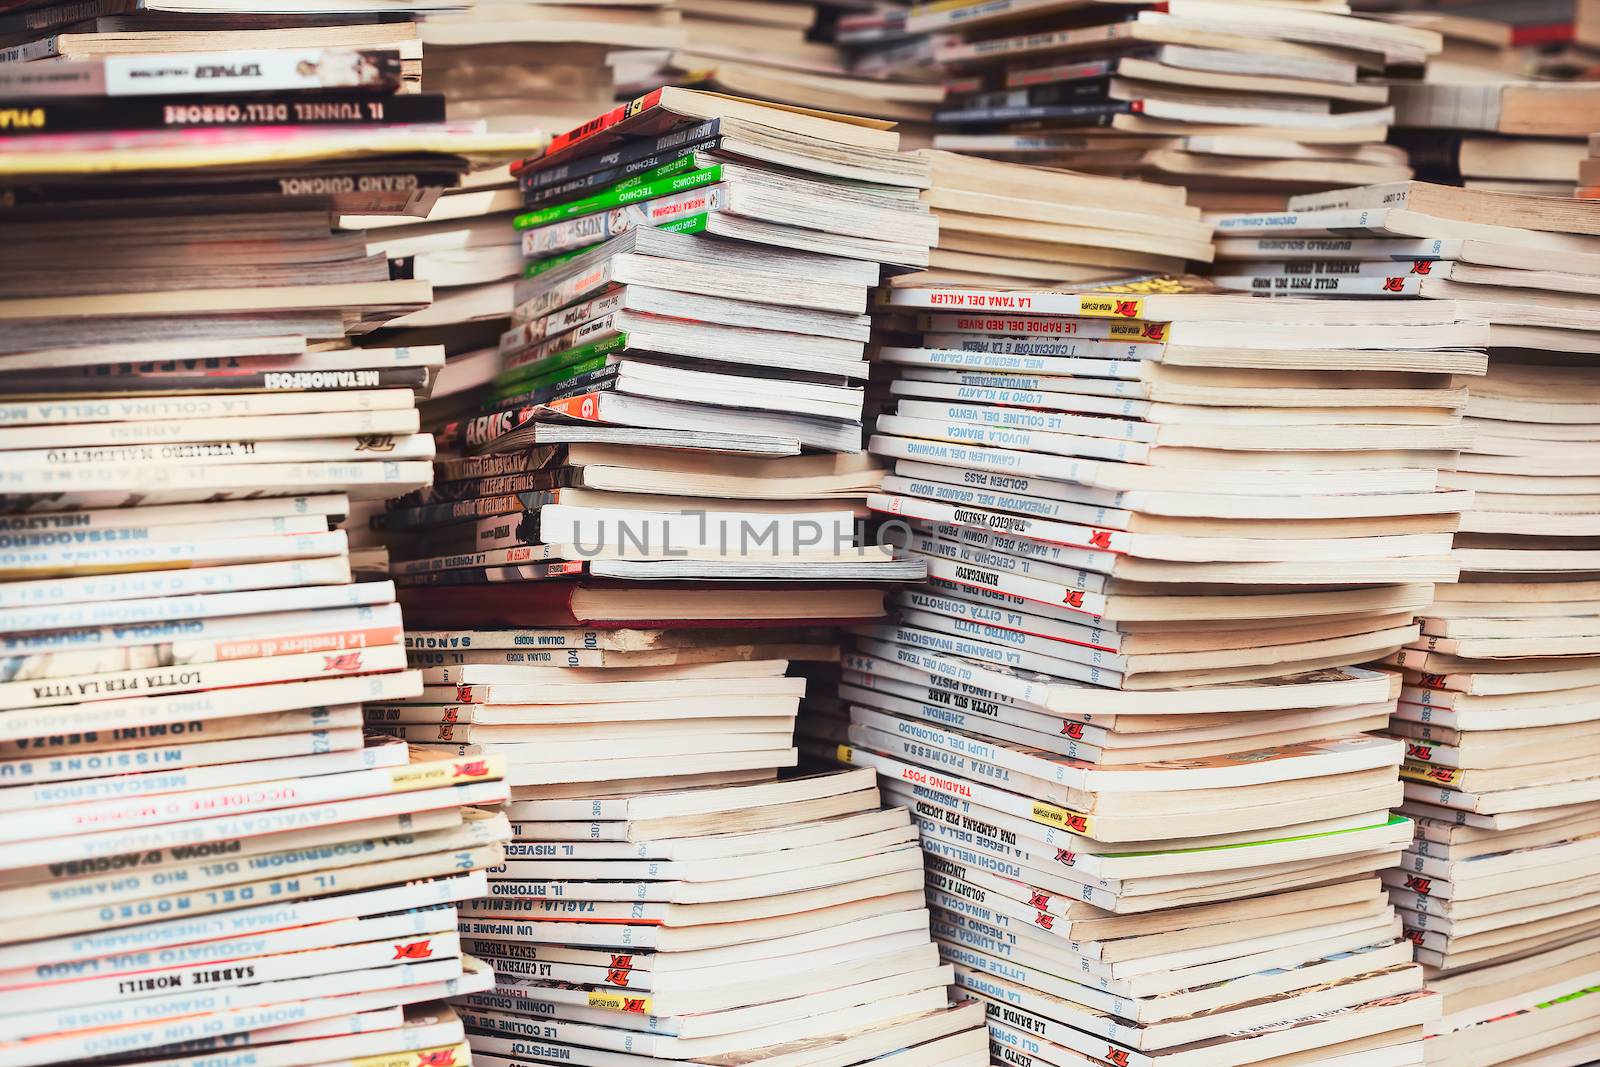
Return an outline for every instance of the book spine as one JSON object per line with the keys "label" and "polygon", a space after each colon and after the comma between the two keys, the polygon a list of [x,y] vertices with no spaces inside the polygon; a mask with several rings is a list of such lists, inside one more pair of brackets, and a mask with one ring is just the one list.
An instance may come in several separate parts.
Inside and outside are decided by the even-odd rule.
{"label": "book spine", "polygon": [[918,497],[871,494],[867,499],[867,506],[876,512],[936,523],[968,527],[1065,545],[1096,553],[1123,553],[1129,550],[1130,535],[1114,530],[1069,524],[1011,514],[944,504]]}
{"label": "book spine", "polygon": [[605,318],[625,308],[628,291],[625,287],[613,292],[526,322],[503,333],[499,341],[501,355],[510,356],[536,346],[548,339],[562,335],[591,321]]}
{"label": "book spine", "polygon": [[390,510],[403,510],[441,503],[455,502],[482,496],[500,496],[561,487],[571,480],[571,473],[565,467],[519,473],[477,477],[448,482],[441,481],[428,488],[414,491],[386,502]]}
{"label": "book spine", "polygon": [[514,326],[543,316],[589,296],[602,294],[623,281],[619,276],[621,265],[616,256],[602,259],[586,269],[567,269],[557,274],[532,280],[532,288],[524,288],[525,283],[519,283],[514,295],[516,302],[512,310],[511,321]]}
{"label": "book spine", "polygon": [[[287,381],[257,383],[259,388],[272,388],[277,392],[197,396],[104,396],[86,400],[58,399],[0,404],[0,426],[47,425],[90,422],[139,422],[204,418],[239,418],[248,416],[330,412],[414,406],[414,395],[394,389],[374,391],[380,371],[317,372],[310,375],[285,374]],[[420,383],[425,380],[426,368],[403,368]],[[331,391],[325,395],[315,395],[318,389]]]}
{"label": "book spine", "polygon": [[59,734],[21,739],[0,745],[0,754],[20,782],[78,776],[99,770],[104,765],[93,761],[108,753],[110,758],[121,759],[119,752],[133,746],[153,746],[148,753],[141,752],[139,759],[161,759],[162,747],[231,741],[244,737],[275,737],[280,735],[360,726],[360,709],[352,705],[325,708],[314,708],[227,720],[185,721],[86,732],[78,735]]}
{"label": "book spine", "polygon": [[548,207],[555,207],[611,192],[628,190],[708,164],[698,153],[705,147],[697,145],[684,147],[640,160],[627,166],[597,172],[562,183],[524,192],[524,204],[533,214]]}
{"label": "book spine", "polygon": [[[139,789],[145,780],[135,777],[142,771],[175,770],[185,782],[214,758],[218,762],[275,761],[297,756],[360,749],[361,739],[358,724],[336,729],[320,728],[253,739],[90,752],[66,756],[45,756],[0,762],[0,779],[7,787],[0,791],[0,808],[11,809],[33,803],[71,803]],[[110,776],[136,776],[113,782],[105,781]]]}
{"label": "book spine", "polygon": [[1008,405],[993,406],[910,396],[900,401],[899,412],[909,417],[924,418],[1059,435],[1071,435],[1085,441],[1083,448],[1103,450],[1085,453],[1125,462],[1143,461],[1157,430],[1146,422],[1015,407]]}
{"label": "book spine", "polygon": [[[69,0],[69,2],[37,7],[0,16],[0,34],[41,33],[103,16],[125,14],[140,10],[140,0]],[[97,67],[87,68],[58,72],[52,77],[49,71],[0,71],[0,98],[9,98],[9,91],[36,92],[35,86],[42,82],[58,93],[63,85],[75,95],[99,95],[105,92],[103,70]]]}
{"label": "book spine", "polygon": [[533,629],[513,628],[485,631],[408,631],[404,643],[408,650],[440,651],[444,650],[531,649],[598,649],[604,646],[601,631],[574,627],[558,629]]}
{"label": "book spine", "polygon": [[[173,913],[198,914],[207,909],[207,899],[221,886],[230,886],[233,901],[251,899],[257,892],[281,889],[292,880],[327,869],[374,866],[410,857],[420,857],[416,878],[422,878],[429,862],[444,873],[452,873],[460,867],[440,866],[437,855],[476,850],[487,860],[493,857],[507,825],[503,820],[484,819],[468,821],[452,828],[427,833],[405,832],[385,837],[349,837],[316,846],[260,852],[221,863],[212,859],[192,864],[42,886],[26,886],[0,892],[0,898],[19,915],[81,910],[92,920],[94,911],[152,897],[167,897]],[[132,962],[121,956],[98,961],[97,971],[125,969]],[[73,927],[58,917],[40,921],[69,932]],[[172,887],[179,882],[184,887],[176,892]],[[0,975],[0,986],[6,985],[6,976]],[[40,927],[41,937],[51,932]]]}
{"label": "book spine", "polygon": [[180,97],[121,96],[108,100],[43,97],[8,101],[0,110],[0,128],[14,135],[90,132],[117,130],[163,130],[221,127],[411,124],[441,122],[446,118],[443,94],[418,93],[377,96],[364,92],[324,91],[242,95],[234,99],[197,100]]}
{"label": "book spine", "polygon": [[720,120],[714,119],[699,124],[668,131],[656,137],[623,144],[609,151],[596,153],[537,169],[523,169],[519,176],[519,184],[525,193],[542,189],[604,170],[631,166],[637,169],[647,169],[651,164],[641,162],[667,152],[714,139],[720,130]]}
{"label": "book spine", "polygon": [[546,469],[557,463],[564,454],[560,446],[544,446],[519,452],[486,455],[436,461],[437,478],[442,481],[455,481],[522,473]]}
{"label": "book spine", "polygon": [[931,368],[1030,374],[1058,377],[1086,377],[1115,381],[1139,382],[1143,368],[1137,359],[1093,359],[1026,354],[1022,349],[1038,347],[1008,344],[997,347],[1007,350],[1000,353],[983,349],[943,349],[887,347],[879,351],[879,358],[888,363]]}
{"label": "book spine", "polygon": [[349,501],[345,494],[331,493],[314,496],[299,496],[230,502],[164,506],[133,511],[118,509],[94,511],[78,511],[0,516],[0,532],[7,534],[40,533],[54,531],[80,532],[122,530],[150,530],[170,525],[199,527],[224,522],[297,517],[308,515],[341,516],[348,513]]}
{"label": "book spine", "polygon": [[285,516],[257,519],[221,519],[215,522],[178,523],[143,526],[123,526],[110,529],[84,528],[60,528],[25,531],[0,531],[0,550],[26,552],[54,549],[67,550],[127,543],[135,544],[233,539],[256,539],[270,536],[301,537],[327,533],[329,515],[308,514],[303,516]]}
{"label": "book spine", "polygon": [[[152,673],[156,680],[199,677],[202,682],[224,677],[240,688],[194,692],[179,689],[167,694],[112,698],[19,709],[0,720],[0,740],[128,727],[179,719],[193,721],[392,699],[413,695],[421,684],[415,675],[392,666],[397,649],[379,648],[356,653],[283,658]],[[348,665],[390,671],[356,677],[340,677]],[[236,679],[275,673],[280,677],[245,683]],[[257,664],[270,664],[270,670],[262,670]]]}
{"label": "book spine", "polygon": [[501,373],[495,380],[494,391],[500,394],[512,389],[536,387],[558,381],[563,371],[602,355],[621,350],[627,346],[626,326],[630,324],[627,312],[614,312],[603,317],[586,322],[571,330],[549,338],[541,344],[507,356]]}
{"label": "book spine", "polygon": [[[923,438],[920,426],[896,416],[879,415],[879,429],[886,432],[874,434],[869,440],[869,451],[882,455],[958,467],[967,466],[998,473],[1031,470],[1048,479],[1096,487],[1101,483],[1100,464],[1086,459],[1015,452],[1004,449],[972,446],[951,441]],[[913,435],[901,437],[901,432]]]}
{"label": "book spine", "polygon": [[675,232],[698,232],[705,227],[705,214],[726,209],[725,185],[707,185],[655,197],[645,201],[620,205],[606,210],[524,231],[521,239],[524,256],[541,258],[603,242],[639,226],[671,229]]}
{"label": "book spine", "polygon": [[537,545],[527,545],[508,548],[391,563],[390,573],[399,576],[406,576],[453,570],[486,567],[497,567],[547,561],[553,559],[557,550],[551,546]]}
{"label": "book spine", "polygon": [[564,377],[548,385],[519,389],[510,386],[502,393],[498,391],[494,397],[486,402],[485,406],[514,407],[526,404],[542,405],[585,392],[614,389],[620,380],[621,365],[608,362],[609,357],[603,355],[593,357],[563,369]]}
{"label": "book spine", "polygon": [[558,501],[560,489],[556,488],[435,504],[373,516],[373,528],[390,531],[409,530],[445,525],[467,519],[506,515],[532,510]]}
{"label": "book spine", "polygon": [[1137,360],[1160,362],[1164,346],[1155,343],[1109,339],[1066,338],[1062,339],[1014,337],[953,332],[930,332],[923,335],[923,348],[927,350],[950,350],[972,352],[1082,358],[1096,360],[1128,361]]}
{"label": "book spine", "polygon": [[[987,334],[1120,341],[1133,344],[1160,345],[1166,341],[1166,323],[1129,322],[1103,318],[1085,320],[1054,318],[1012,314],[959,314],[939,312],[917,315],[918,328],[925,331],[983,335]],[[977,308],[985,307],[979,293],[963,298]]]}
{"label": "book spine", "polygon": [[1394,296],[1416,296],[1421,294],[1421,278],[1415,275],[1399,274],[1384,276],[1345,276],[1294,274],[1216,275],[1211,280],[1221,288],[1275,296],[1325,295]]}
{"label": "book spine", "polygon": [[[503,777],[505,767],[494,758],[472,761],[442,761],[400,766],[383,766],[385,760],[405,759],[404,747],[383,745],[361,751],[361,761],[373,765],[366,769],[343,771],[275,782],[264,797],[263,790],[243,787],[216,787],[175,795],[165,801],[160,812],[152,813],[149,803],[137,798],[120,798],[81,804],[45,813],[33,812],[0,814],[0,841],[28,841],[55,834],[69,835],[162,821],[171,822],[197,818],[220,811],[239,813],[271,807],[325,803],[347,799],[419,790]],[[197,772],[191,777],[204,778],[206,772]]]}
{"label": "book spine", "polygon": [[[192,393],[215,394],[258,392],[325,392],[401,388],[420,390],[427,386],[430,371],[423,367],[395,367],[391,368],[301,371],[264,371],[242,374],[218,372],[188,376],[158,375],[126,375],[115,379],[114,392],[128,396],[149,393],[173,394]],[[57,376],[37,378],[37,388],[10,379],[8,387],[12,392],[62,393],[92,395],[108,392],[107,380],[99,376],[80,377]],[[153,411],[178,407],[184,398],[170,395],[152,397],[148,406]],[[145,419],[161,418],[161,414],[150,414]],[[5,425],[18,424],[7,417]],[[98,396],[87,405],[100,403]],[[61,400],[49,406],[60,408]],[[94,421],[108,421],[104,415]],[[7,404],[0,412],[15,406]]]}
{"label": "book spine", "polygon": [[[681,173],[665,173],[651,180],[631,179],[593,196],[524,213],[513,218],[513,226],[520,231],[620,207],[629,204],[721,182],[725,176],[725,167],[719,163]],[[665,171],[679,167],[679,163],[669,163],[658,169]]]}
{"label": "book spine", "polygon": [[79,570],[112,570],[124,568],[156,569],[179,564],[220,564],[261,560],[326,557],[345,551],[346,539],[343,531],[330,531],[319,534],[272,537],[246,537],[195,542],[162,541],[69,547],[16,548],[0,551],[0,578],[24,578],[37,573],[61,574]]}
{"label": "book spine", "polygon": [[948,125],[975,125],[1009,123],[1042,122],[1072,127],[1104,127],[1110,125],[1115,116],[1140,111],[1140,102],[1103,101],[1094,102],[992,107],[971,107],[935,111],[934,123]]}
{"label": "book spine", "polygon": [[[196,620],[268,613],[273,611],[361,605],[386,602],[394,596],[384,582],[351,584],[348,560],[343,556],[219,568],[220,588],[239,587],[242,591],[209,593],[193,588],[191,596],[157,596],[146,599],[110,599],[124,587],[91,585],[83,603],[34,604],[0,612],[0,624],[14,631],[53,631],[0,639],[0,652],[45,650],[111,643],[143,643],[144,637],[157,638],[167,625],[177,629]],[[94,602],[95,589],[106,589],[107,602]]]}

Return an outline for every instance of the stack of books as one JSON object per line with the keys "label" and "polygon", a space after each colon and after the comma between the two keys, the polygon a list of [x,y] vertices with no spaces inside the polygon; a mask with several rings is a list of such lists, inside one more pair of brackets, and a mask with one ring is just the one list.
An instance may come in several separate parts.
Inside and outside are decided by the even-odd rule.
{"label": "stack of books", "polygon": [[981,1011],[948,1006],[949,973],[931,944],[921,900],[922,856],[905,813],[881,811],[871,772],[780,779],[799,762],[793,734],[806,680],[788,675],[793,663],[838,661],[837,624],[882,618],[886,587],[922,578],[923,564],[857,541],[856,525],[882,473],[861,448],[868,293],[884,273],[925,265],[935,223],[916,193],[929,182],[927,164],[900,152],[884,123],[790,111],[688,90],[663,90],[556,138],[549,152],[514,168],[527,200],[514,232],[528,260],[510,325],[490,361],[461,359],[447,387],[482,408],[441,426],[434,484],[394,499],[374,521],[394,553],[393,575],[415,631],[407,637],[421,690],[367,706],[368,722],[440,759],[505,761],[514,836],[509,858],[462,916],[461,933],[492,958],[496,988],[462,1002],[477,1060],[498,1065],[525,1056],[602,1063],[615,1051],[662,1059],[719,1056],[786,1065],[851,1064],[915,1045],[909,1063],[978,1065],[987,1059]]}
{"label": "stack of books", "polygon": [[1265,223],[1225,217],[1219,251],[1230,277],[1276,293],[1287,269],[1331,282],[1318,288],[1392,293],[1399,307],[1435,306],[1416,297],[1442,297],[1491,324],[1489,373],[1468,383],[1465,426],[1473,440],[1439,477],[1442,485],[1476,494],[1453,544],[1462,572],[1422,614],[1422,635],[1385,661],[1403,672],[1403,688],[1389,733],[1407,743],[1405,814],[1418,822],[1417,839],[1386,881],[1431,979],[1447,994],[1446,1015],[1429,1044],[1447,1064],[1470,1050],[1474,1063],[1499,1063],[1573,1042],[1592,1048],[1600,1025],[1594,1006],[1567,996],[1600,982],[1595,940],[1600,922],[1600,771],[1593,756],[1597,659],[1596,578],[1600,569],[1591,483],[1599,470],[1590,451],[1600,424],[1600,372],[1586,362],[1600,335],[1600,213],[1593,204],[1417,184],[1328,194],[1335,202]]}
{"label": "stack of books", "polygon": [[576,3],[521,0],[481,0],[420,14],[416,31],[428,54],[428,87],[448,95],[451,119],[482,120],[495,130],[563,130],[613,105],[619,86],[614,61],[624,63],[640,49],[651,55],[682,46],[687,40],[675,0],[582,0]]}
{"label": "stack of books", "polygon": [[1343,4],[1275,3],[1265,19],[1259,5],[1228,0],[1181,0],[1155,6],[1045,2],[933,4],[911,11],[906,29],[934,35],[930,58],[945,71],[947,99],[936,115],[934,147],[1116,175],[1141,173],[1188,188],[1216,205],[1277,207],[1288,193],[1337,185],[1409,177],[1403,152],[1383,143],[1393,118],[1384,84],[1371,79],[1392,63],[1420,63],[1442,45],[1436,32],[1352,16]]}
{"label": "stack of books", "polygon": [[1401,800],[1402,741],[1374,736],[1393,711],[1401,680],[1360,666],[1417,639],[1414,617],[1458,571],[1449,546],[1469,494],[1436,489],[1437,467],[1467,442],[1452,374],[1482,374],[1487,328],[1448,305],[1274,301],[1192,292],[1174,278],[1091,291],[898,289],[888,304],[917,316],[921,343],[881,348],[899,407],[879,417],[870,450],[895,464],[870,506],[888,521],[885,536],[928,564],[929,585],[895,595],[896,621],[855,627],[834,710],[801,722],[807,747],[883,773],[890,799],[911,804],[928,854],[933,927],[963,995],[983,1001],[1005,1063],[1421,1063],[1421,1025],[1437,1013],[1380,878],[1412,840],[1410,820],[1388,812]]}
{"label": "stack of books", "polygon": [[[422,13],[470,8],[472,0],[336,0],[290,9],[267,0],[140,0],[136,3],[115,0],[26,0],[8,6],[0,22],[0,62],[6,65],[125,56],[164,54],[183,64],[186,54],[304,49],[379,49],[395,53],[414,66],[420,62],[421,46],[413,19]],[[237,67],[212,68],[203,78],[248,70],[250,61],[242,56]]]}
{"label": "stack of books", "polygon": [[1428,80],[1397,80],[1390,86],[1396,109],[1395,142],[1406,150],[1419,177],[1473,188],[1538,195],[1571,196],[1578,184],[1593,183],[1580,174],[1586,143],[1600,113],[1600,86],[1593,82],[1530,81],[1507,75],[1486,79],[1480,76],[1459,81],[1430,74]]}
{"label": "stack of books", "polygon": [[364,734],[361,702],[410,698],[424,683],[407,665],[393,583],[357,580],[365,564],[339,524],[367,501],[428,484],[434,447],[414,407],[442,356],[436,348],[351,347],[352,338],[429,299],[426,284],[389,280],[386,264],[328,223],[334,210],[403,211],[427,203],[495,139],[407,119],[393,56],[317,51],[39,65],[31,96],[7,92],[13,133],[0,143],[6,241],[0,269],[0,893],[0,1059],[15,1065],[145,1060],[191,1067],[226,1055],[257,1064],[466,1062],[463,1025],[440,1000],[490,985],[492,972],[461,954],[454,905],[483,895],[511,831],[507,818],[478,809],[508,797],[501,760],[413,754],[403,742]]}
{"label": "stack of books", "polygon": [[931,186],[920,194],[938,220],[939,230],[928,271],[891,278],[888,283],[921,286],[940,284],[1015,287],[1088,282],[1126,275],[1129,271],[1180,273],[1188,261],[1208,262],[1212,259],[1211,225],[1200,218],[1200,208],[1187,205],[1181,187],[1056,170],[934,150],[918,151],[930,166]]}
{"label": "stack of books", "polygon": [[977,1005],[949,1003],[951,971],[930,939],[917,832],[904,809],[882,810],[872,771],[845,771],[765,783],[640,794],[515,801],[507,809],[517,833],[504,866],[491,873],[491,897],[462,908],[463,944],[496,968],[495,988],[458,999],[476,1063],[611,1062],[620,1054],[637,1063],[705,1062],[790,1067],[859,1064],[889,1055],[910,1064],[981,1067],[989,1062],[983,1014]]}

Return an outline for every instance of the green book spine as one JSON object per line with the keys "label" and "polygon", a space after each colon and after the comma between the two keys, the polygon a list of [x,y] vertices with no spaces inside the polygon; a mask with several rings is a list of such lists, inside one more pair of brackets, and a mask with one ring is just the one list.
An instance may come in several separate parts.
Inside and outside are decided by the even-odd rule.
{"label": "green book spine", "polygon": [[525,390],[542,378],[552,375],[560,376],[571,372],[573,366],[595,357],[624,348],[628,341],[628,333],[618,332],[599,340],[557,352],[527,365],[501,375],[495,383],[491,398],[495,399]]}
{"label": "green book spine", "polygon": [[512,225],[520,231],[580,216],[592,214],[635,202],[723,181],[723,166],[718,164],[679,174],[674,174],[636,183],[634,178],[587,198],[551,206],[516,216]]}

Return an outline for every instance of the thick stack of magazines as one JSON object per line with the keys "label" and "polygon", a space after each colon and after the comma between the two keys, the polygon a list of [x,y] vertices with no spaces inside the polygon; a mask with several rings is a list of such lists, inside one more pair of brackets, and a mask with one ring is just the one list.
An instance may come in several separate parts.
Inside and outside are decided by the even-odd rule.
{"label": "thick stack of magazines", "polygon": [[1467,494],[1436,490],[1437,464],[1466,442],[1451,374],[1482,374],[1487,325],[1459,319],[1453,305],[1268,301],[1194,292],[1165,279],[1077,292],[901,288],[887,298],[917,340],[880,349],[898,407],[879,416],[870,449],[895,464],[870,506],[889,520],[886,535],[929,566],[929,585],[895,595],[896,621],[855,627],[834,712],[802,726],[817,753],[881,771],[889,798],[912,806],[926,852],[934,930],[963,995],[983,1002],[1006,1063],[1245,1064],[1421,1064],[1423,1023],[1439,1014],[1379,876],[1412,840],[1411,822],[1388,811],[1401,800],[1402,742],[1378,736],[1395,704],[1400,678],[1359,667],[1416,639],[1413,617],[1457,571],[1449,546]]}
{"label": "thick stack of magazines", "polygon": [[[393,584],[358,580],[366,565],[339,524],[363,501],[428,483],[433,449],[414,408],[441,357],[437,349],[352,348],[351,337],[429,299],[426,284],[388,280],[386,265],[328,227],[334,209],[415,210],[495,142],[456,128],[349,119],[399,118],[398,70],[375,55],[323,53],[242,58],[220,93],[248,82],[256,97],[162,93],[225,61],[214,57],[55,65],[33,91],[56,96],[12,110],[38,121],[0,142],[6,243],[0,259],[0,896],[0,1063],[209,1062],[218,1049],[260,1065],[361,1061],[405,1052],[420,1063],[464,1062],[463,1027],[442,999],[490,984],[488,969],[461,955],[454,905],[482,895],[511,831],[504,816],[478,810],[507,796],[501,760],[416,757],[398,740],[364,734],[361,703],[416,695],[423,679],[407,666]],[[241,128],[138,129],[170,121],[229,124],[247,114]],[[328,89],[363,70],[373,76],[356,89]]]}
{"label": "thick stack of magazines", "polygon": [[1447,1012],[1429,1043],[1444,1064],[1469,1053],[1477,1064],[1517,1063],[1524,1054],[1577,1063],[1600,1054],[1600,1014],[1582,993],[1600,981],[1600,745],[1595,735],[1600,677],[1600,533],[1592,491],[1600,474],[1600,372],[1592,363],[1600,335],[1600,211],[1589,203],[1412,182],[1331,192],[1299,201],[1289,214],[1223,218],[1221,283],[1255,291],[1320,291],[1331,295],[1382,294],[1397,308],[1438,307],[1443,301],[1490,323],[1488,374],[1467,381],[1466,425],[1474,437],[1440,476],[1441,484],[1475,493],[1453,544],[1461,579],[1440,587],[1422,619],[1422,634],[1386,660],[1405,681],[1389,732],[1407,744],[1405,814],[1417,822],[1416,838],[1386,882]]}
{"label": "thick stack of magazines", "polygon": [[838,660],[836,624],[881,618],[888,584],[921,578],[923,565],[857,542],[855,524],[882,474],[861,448],[868,291],[883,272],[925,264],[934,224],[915,194],[929,176],[881,124],[786,111],[707,94],[667,90],[558,136],[546,154],[515,168],[528,203],[516,220],[528,263],[492,378],[456,380],[483,410],[442,426],[434,485],[394,499],[374,523],[385,536],[410,621],[410,663],[423,672],[421,692],[367,706],[371,725],[448,760],[505,760],[514,838],[481,899],[462,907],[460,933],[495,969],[495,988],[458,999],[477,1059],[496,1064],[535,1058],[608,1065],[616,1056],[844,1067],[902,1048],[909,1064],[981,1065],[987,1044],[980,1010],[948,1004],[950,973],[930,941],[916,833],[904,811],[882,812],[873,774],[857,771],[795,777],[794,723],[806,685],[791,664]]}

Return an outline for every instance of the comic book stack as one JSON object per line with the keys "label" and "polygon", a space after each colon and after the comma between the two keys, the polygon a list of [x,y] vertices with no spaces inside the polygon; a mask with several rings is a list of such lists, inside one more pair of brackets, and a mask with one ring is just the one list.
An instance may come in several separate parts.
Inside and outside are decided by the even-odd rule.
{"label": "comic book stack", "polygon": [[621,1054],[638,1063],[693,1062],[771,1067],[845,1067],[890,1054],[907,1064],[979,1067],[989,1061],[983,1015],[977,1005],[949,1003],[950,972],[930,938],[917,833],[904,809],[882,810],[872,771],[847,771],[743,785],[612,795],[603,787],[583,799],[515,800],[508,808],[516,835],[505,867],[491,872],[491,898],[462,908],[463,944],[495,967],[495,988],[457,1000],[477,1064],[501,1067],[532,1061],[605,1065]]}
{"label": "comic book stack", "polygon": [[906,29],[934,35],[930,58],[945,71],[947,99],[935,116],[937,148],[1119,175],[1139,173],[1189,188],[1217,205],[1276,207],[1288,193],[1351,181],[1378,181],[1409,177],[1404,152],[1383,143],[1393,118],[1384,84],[1368,80],[1395,62],[1419,64],[1442,45],[1437,32],[1352,16],[1345,4],[1182,0],[1161,4],[1044,2],[932,4],[911,11]]}
{"label": "comic book stack", "polygon": [[[399,210],[430,199],[493,140],[448,127],[374,122],[393,97],[375,87],[331,101],[324,76],[379,60],[329,52],[252,60],[210,94],[163,95],[216,56],[49,65],[61,92],[9,98],[37,129],[0,142],[6,245],[0,261],[0,901],[0,1062],[15,1065],[150,1060],[170,1064],[301,1064],[382,1058],[392,1064],[465,1062],[462,1025],[441,999],[491,984],[490,971],[461,955],[453,905],[483,895],[510,825],[475,808],[506,799],[502,763],[495,759],[414,759],[401,741],[364,735],[361,702],[415,695],[422,679],[407,667],[392,583],[357,582],[342,520],[359,501],[428,483],[433,451],[414,410],[438,351],[350,347],[348,337],[428,299],[427,287],[375,272],[361,245],[328,229],[334,209]],[[259,121],[279,107],[302,120],[358,107],[372,124],[319,131]],[[169,114],[228,117],[241,110],[255,117],[244,129],[147,129]]]}
{"label": "comic book stack", "polygon": [[476,390],[484,413],[443,428],[434,486],[396,499],[377,522],[395,551],[394,576],[416,631],[407,636],[421,692],[368,706],[369,721],[443,758],[506,760],[514,839],[480,899],[462,908],[460,932],[495,968],[495,989],[461,1000],[478,1063],[614,1063],[616,1056],[842,1067],[906,1048],[907,1063],[974,1065],[987,1061],[981,1011],[948,1005],[949,972],[931,944],[921,898],[922,856],[905,812],[882,812],[870,772],[779,779],[798,760],[792,734],[805,680],[787,675],[792,662],[838,659],[836,624],[882,617],[886,583],[920,579],[922,564],[855,544],[854,524],[880,474],[860,449],[867,293],[881,272],[925,263],[934,225],[916,195],[928,174],[880,124],[778,110],[705,93],[666,90],[587,124],[517,170],[529,202],[518,222],[529,261],[498,377]]}
{"label": "comic book stack", "polygon": [[1431,1063],[1499,1063],[1538,1053],[1563,1063],[1582,1063],[1600,1046],[1600,1006],[1574,994],[1600,983],[1600,764],[1594,758],[1597,680],[1600,676],[1600,555],[1593,494],[1600,386],[1600,210],[1591,203],[1414,184],[1337,192],[1276,219],[1223,218],[1219,253],[1232,284],[1273,292],[1300,289],[1307,279],[1324,292],[1389,292],[1396,306],[1430,306],[1416,297],[1440,297],[1491,323],[1487,377],[1470,381],[1465,424],[1474,437],[1440,483],[1476,493],[1454,543],[1461,579],[1442,586],[1423,616],[1423,634],[1387,661],[1403,671],[1405,684],[1390,732],[1408,743],[1405,813],[1416,820],[1419,834],[1400,868],[1384,875],[1431,980],[1446,996],[1446,1017],[1429,1045]]}
{"label": "comic book stack", "polygon": [[1467,441],[1458,413],[1467,396],[1449,375],[1482,373],[1487,328],[1444,304],[1286,302],[1172,290],[1188,283],[1165,278],[1097,291],[893,290],[890,307],[917,316],[918,343],[881,348],[899,407],[879,417],[870,450],[896,464],[871,504],[911,555],[927,562],[929,585],[895,595],[897,621],[854,627],[836,714],[801,722],[807,745],[883,774],[889,800],[911,804],[928,858],[934,932],[964,994],[985,1004],[998,1059],[1010,1064],[1420,1064],[1422,1023],[1438,1013],[1379,877],[1413,837],[1409,820],[1388,813],[1401,799],[1402,742],[1380,736],[1400,688],[1399,678],[1355,666],[1412,642],[1434,584],[1456,577],[1449,544],[1468,494],[1437,489],[1437,468]]}

